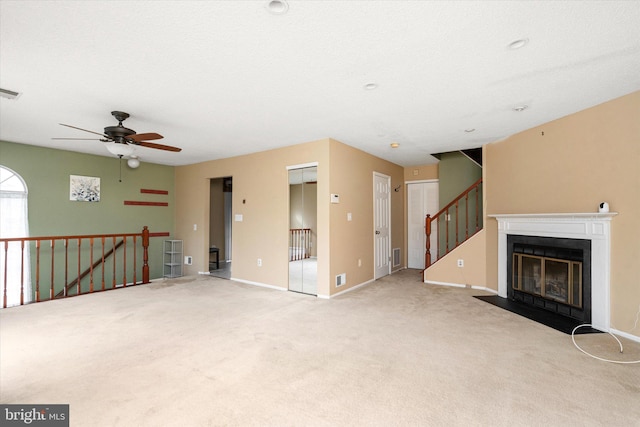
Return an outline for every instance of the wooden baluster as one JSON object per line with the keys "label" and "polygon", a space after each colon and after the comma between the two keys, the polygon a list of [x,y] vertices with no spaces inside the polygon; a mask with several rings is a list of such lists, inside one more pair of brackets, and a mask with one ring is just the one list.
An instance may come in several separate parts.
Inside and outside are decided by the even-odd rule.
{"label": "wooden baluster", "polygon": [[431,224],[432,220],[430,214],[427,214],[425,219],[426,241],[425,264],[425,269],[431,265],[431,241],[430,243],[431,237]]}
{"label": "wooden baluster", "polygon": [[449,234],[450,222],[450,218],[448,208],[445,212],[446,235],[445,246],[445,254],[449,252]]}
{"label": "wooden baluster", "polygon": [[104,236],[102,236],[101,239],[102,250],[101,263],[101,290],[105,291],[105,245],[106,241]]}
{"label": "wooden baluster", "polygon": [[90,280],[90,288],[89,292],[92,293],[94,290],[93,269],[93,258],[94,250],[93,252],[94,246],[94,239],[93,237],[89,239],[90,247],[90,262],[91,260],[90,269],[90,274],[89,272]]}
{"label": "wooden baluster", "polygon": [[3,304],[3,308],[7,308],[7,291],[8,269],[8,241],[4,241],[4,270],[3,274],[4,278],[4,283]]}
{"label": "wooden baluster", "polygon": [[40,240],[36,240],[35,242],[36,250],[36,264],[35,268],[36,278],[36,289],[35,293],[36,299],[35,297],[36,302],[40,302]]}
{"label": "wooden baluster", "polygon": [[20,305],[24,305],[24,272],[25,268],[24,261],[24,248],[25,244],[24,240],[21,240],[21,271],[20,278],[21,276],[20,283]]}
{"label": "wooden baluster", "polygon": [[455,206],[455,246],[451,249],[455,249],[458,246],[459,242],[459,203],[460,202],[456,201]]}
{"label": "wooden baluster", "polygon": [[55,291],[55,283],[54,285],[55,279],[55,240],[51,238],[50,242],[51,256],[51,266],[50,289],[50,295],[49,299],[52,300],[54,299]]}
{"label": "wooden baluster", "polygon": [[143,276],[142,283],[145,284],[150,282],[149,277],[148,255],[149,237],[149,231],[147,226],[144,226],[142,234],[143,258]]}
{"label": "wooden baluster", "polygon": [[64,290],[63,296],[66,297],[68,296],[68,290],[66,284],[69,283],[68,280],[68,247],[69,239],[65,237],[64,241],[65,251],[65,267],[64,278],[65,276],[64,283],[64,287],[63,292]]}
{"label": "wooden baluster", "polygon": [[112,236],[112,248],[113,252],[112,256],[113,260],[112,265],[112,289],[116,289],[116,261],[117,257],[116,238],[115,236]]}
{"label": "wooden baluster", "polygon": [[123,287],[127,286],[126,272],[127,250],[127,237],[123,235],[123,283]]}
{"label": "wooden baluster", "polygon": [[78,254],[77,259],[77,295],[81,295],[82,291],[81,286],[81,242],[82,242],[81,238],[77,238],[77,250]]}
{"label": "wooden baluster", "polygon": [[465,239],[466,241],[469,237],[469,225],[468,227],[469,221],[469,211],[468,207],[469,201],[468,193],[466,194],[465,195]]}
{"label": "wooden baluster", "polygon": [[137,237],[135,234],[133,237],[133,249],[134,247],[133,254],[133,284],[137,284],[136,270],[137,268]]}

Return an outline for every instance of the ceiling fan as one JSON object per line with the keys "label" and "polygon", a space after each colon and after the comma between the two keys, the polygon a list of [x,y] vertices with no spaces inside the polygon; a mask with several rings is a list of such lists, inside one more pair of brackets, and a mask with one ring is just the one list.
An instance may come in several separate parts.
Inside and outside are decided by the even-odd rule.
{"label": "ceiling fan", "polygon": [[[157,133],[145,133],[137,134],[134,130],[124,127],[122,122],[131,116],[127,113],[119,111],[112,111],[111,113],[119,122],[117,126],[109,126],[104,128],[104,133],[95,132],[66,124],[59,123],[60,125],[98,135],[102,137],[94,139],[104,142],[108,150],[113,154],[121,158],[124,156],[130,156],[134,151],[134,146],[139,146],[156,149],[174,152],[179,152],[183,149],[177,147],[149,142],[149,140],[156,140],[164,138]],[[51,138],[55,140],[89,140],[86,138]]]}

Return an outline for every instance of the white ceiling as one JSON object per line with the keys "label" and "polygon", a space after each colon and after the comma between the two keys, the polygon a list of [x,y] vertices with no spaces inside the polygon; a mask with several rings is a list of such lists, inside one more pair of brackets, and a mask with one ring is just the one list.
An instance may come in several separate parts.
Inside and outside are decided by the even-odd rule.
{"label": "white ceiling", "polygon": [[[100,141],[57,141],[51,137],[89,137],[93,135],[58,125],[64,123],[99,132],[117,123],[109,112],[119,110],[132,114],[124,125],[140,133],[157,132],[165,137],[157,142],[184,148],[180,154],[140,147],[136,148],[142,161],[170,165],[183,165],[270,149],[330,137],[405,167],[436,162],[430,154],[478,146],[640,89],[640,1],[289,1],[289,12],[280,16],[268,12],[265,1],[0,1],[0,87],[22,93],[17,100],[0,99],[0,140],[110,156]],[[518,50],[507,49],[511,41],[527,38],[530,43]],[[521,113],[512,110],[521,104],[530,107]],[[376,90],[364,90],[367,83],[377,83]],[[389,147],[392,141],[401,144],[396,150]]]}

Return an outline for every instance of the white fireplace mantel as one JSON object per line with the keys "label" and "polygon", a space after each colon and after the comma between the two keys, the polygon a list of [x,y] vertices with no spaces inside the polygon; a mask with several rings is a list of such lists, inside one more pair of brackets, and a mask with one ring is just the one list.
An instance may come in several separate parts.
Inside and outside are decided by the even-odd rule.
{"label": "white fireplace mantel", "polygon": [[553,213],[531,214],[505,214],[487,215],[498,220],[498,295],[507,298],[507,234],[534,236],[583,239],[591,240],[591,268],[592,318],[591,323],[593,327],[608,332],[610,328],[610,220],[618,213],[610,212],[608,213]]}

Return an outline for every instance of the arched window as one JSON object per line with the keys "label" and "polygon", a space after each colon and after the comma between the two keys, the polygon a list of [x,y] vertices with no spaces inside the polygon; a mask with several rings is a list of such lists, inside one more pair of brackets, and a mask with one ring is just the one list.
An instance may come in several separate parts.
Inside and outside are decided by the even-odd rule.
{"label": "arched window", "polygon": [[[0,165],[0,238],[23,237],[28,237],[29,233],[28,226],[28,194],[27,187],[23,179],[11,169]],[[9,242],[7,246],[3,243],[0,247],[0,284],[2,300],[0,307],[4,306],[5,288],[5,269],[6,267],[6,288],[7,306],[20,305],[21,286],[25,287],[23,303],[31,302],[31,290],[29,252],[28,244],[22,251],[20,242]],[[5,266],[5,251],[7,260]]]}

